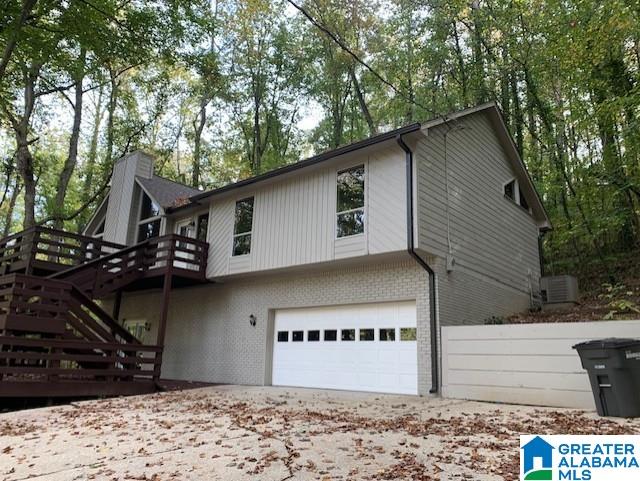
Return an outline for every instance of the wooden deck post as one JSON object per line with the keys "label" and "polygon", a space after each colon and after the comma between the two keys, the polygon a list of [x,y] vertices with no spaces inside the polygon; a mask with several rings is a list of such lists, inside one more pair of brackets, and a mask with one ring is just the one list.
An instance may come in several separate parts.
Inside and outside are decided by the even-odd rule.
{"label": "wooden deck post", "polygon": [[175,252],[175,248],[170,248],[167,254],[167,258],[163,285],[162,304],[158,328],[157,339],[156,344],[163,349],[155,355],[158,362],[153,378],[156,382],[159,380],[163,353],[169,305],[170,295],[172,286],[173,266]]}
{"label": "wooden deck post", "polygon": [[122,299],[122,289],[118,289],[116,293],[112,314],[112,316],[115,320],[119,322],[119,318],[120,314]]}
{"label": "wooden deck post", "polygon": [[172,277],[171,268],[167,268],[167,272],[164,277],[163,285],[162,304],[158,328],[157,340],[156,344],[161,347],[164,347],[165,334],[166,328],[166,323],[168,316],[168,312],[170,296],[172,284]]}

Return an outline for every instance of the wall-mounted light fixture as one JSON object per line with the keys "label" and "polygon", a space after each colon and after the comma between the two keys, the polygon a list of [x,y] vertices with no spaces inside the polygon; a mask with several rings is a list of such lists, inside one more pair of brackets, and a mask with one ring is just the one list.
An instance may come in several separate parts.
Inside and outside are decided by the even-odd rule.
{"label": "wall-mounted light fixture", "polygon": [[249,321],[251,326],[254,327],[256,326],[257,319],[255,315],[253,314],[252,313],[249,317]]}

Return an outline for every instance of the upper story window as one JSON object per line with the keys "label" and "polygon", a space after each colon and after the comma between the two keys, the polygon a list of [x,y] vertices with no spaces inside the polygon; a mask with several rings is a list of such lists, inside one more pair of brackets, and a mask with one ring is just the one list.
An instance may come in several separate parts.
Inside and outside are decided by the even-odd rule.
{"label": "upper story window", "polygon": [[365,215],[365,169],[363,164],[362,165],[338,172],[337,179],[337,237],[343,237],[360,234],[364,233]]}
{"label": "upper story window", "polygon": [[93,236],[97,238],[102,238],[104,234],[106,219],[103,219],[98,226]]}
{"label": "upper story window", "polygon": [[197,220],[196,233],[196,238],[201,241],[205,241],[206,243],[208,229],[209,215],[207,212],[206,214],[202,214],[198,216]]}
{"label": "upper story window", "polygon": [[516,183],[515,179],[514,179],[504,185],[504,195],[509,199],[515,202],[516,200]]}
{"label": "upper story window", "polygon": [[235,207],[235,217],[233,241],[233,248],[232,255],[237,256],[249,254],[251,249],[251,244],[253,217],[254,198],[250,197],[237,201]]}
{"label": "upper story window", "polygon": [[159,236],[160,232],[161,216],[160,207],[143,191],[141,194],[141,203],[138,227],[138,243],[148,239]]}
{"label": "upper story window", "polygon": [[525,196],[519,185],[518,181],[514,179],[504,184],[503,189],[504,196],[529,212],[530,207],[526,200]]}

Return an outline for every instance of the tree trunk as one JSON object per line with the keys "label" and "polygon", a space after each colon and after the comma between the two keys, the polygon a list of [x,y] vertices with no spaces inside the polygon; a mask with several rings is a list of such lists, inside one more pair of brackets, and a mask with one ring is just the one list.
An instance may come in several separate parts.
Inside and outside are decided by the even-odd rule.
{"label": "tree trunk", "polygon": [[61,217],[69,184],[77,163],[78,151],[78,145],[82,118],[83,102],[83,82],[85,74],[86,49],[81,49],[79,60],[80,73],[74,77],[75,85],[74,114],[72,129],[69,142],[68,154],[58,180],[57,189],[55,196],[55,209],[60,218],[55,219],[53,224],[55,229],[62,229],[64,222]]}
{"label": "tree trunk", "polygon": [[206,111],[209,101],[206,95],[204,93],[200,103],[200,110],[194,122],[194,144],[193,163],[192,178],[191,183],[193,187],[198,188],[200,181],[201,159],[201,143],[202,135],[206,122]]}
{"label": "tree trunk", "polygon": [[13,222],[13,215],[15,208],[21,189],[21,185],[18,178],[16,181],[10,199],[7,211],[5,216],[5,220],[2,237],[10,236]]}
{"label": "tree trunk", "polygon": [[1,59],[0,60],[0,81],[2,81],[7,67],[17,44],[22,28],[31,14],[31,12],[35,6],[37,0],[23,0],[20,16],[16,18],[11,34],[10,34]]}
{"label": "tree trunk", "polygon": [[34,64],[23,72],[24,84],[24,90],[23,94],[24,102],[24,108],[21,117],[18,119],[12,116],[11,121],[14,131],[17,148],[16,154],[18,170],[22,178],[24,189],[24,211],[23,228],[27,229],[35,226],[35,215],[36,183],[34,173],[34,160],[30,150],[30,142],[28,138],[30,122],[35,103],[35,86],[42,65]]}
{"label": "tree trunk", "polygon": [[521,158],[523,157],[524,147],[524,137],[523,133],[524,127],[524,120],[518,89],[518,75],[516,69],[511,69],[509,77],[510,81],[511,99],[513,107],[513,116],[512,127],[514,131],[516,147]]}
{"label": "tree trunk", "polygon": [[116,72],[111,68],[109,69],[110,81],[110,93],[107,110],[107,122],[106,143],[105,162],[108,167],[103,173],[103,181],[107,180],[111,173],[111,167],[114,162],[113,156],[114,140],[114,130],[115,112],[117,105],[119,90],[119,85]]}
{"label": "tree trunk", "polygon": [[103,114],[102,107],[102,102],[104,91],[104,89],[101,85],[99,89],[94,119],[92,132],[87,160],[85,167],[86,172],[83,184],[83,190],[82,194],[83,198],[83,202],[85,202],[90,198],[92,191],[92,185],[95,166],[97,162],[97,156],[98,142],[101,122]]}
{"label": "tree trunk", "polygon": [[468,91],[468,81],[467,74],[462,51],[456,22],[452,21],[452,26],[455,44],[456,57],[459,71],[460,71],[460,80],[462,92],[462,106],[466,108],[469,104]]}
{"label": "tree trunk", "polygon": [[473,0],[472,4],[471,15],[473,21],[472,42],[472,48],[474,60],[474,79],[475,97],[476,103],[484,103],[487,99],[487,89],[485,79],[485,66],[484,57],[482,49],[482,34],[482,25],[479,0]]}
{"label": "tree trunk", "polygon": [[367,124],[371,135],[375,135],[377,132],[377,128],[373,120],[365,100],[364,95],[360,86],[359,82],[355,73],[355,66],[351,65],[349,69],[349,73],[359,105],[360,109],[365,120]]}

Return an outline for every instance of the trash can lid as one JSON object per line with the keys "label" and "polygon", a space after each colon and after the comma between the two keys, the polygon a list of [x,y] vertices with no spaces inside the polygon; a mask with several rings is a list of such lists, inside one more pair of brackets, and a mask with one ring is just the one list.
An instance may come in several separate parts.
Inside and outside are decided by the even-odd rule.
{"label": "trash can lid", "polygon": [[582,342],[572,346],[575,349],[612,349],[628,347],[637,345],[640,346],[640,339],[626,338],[606,338],[604,339],[599,339]]}

